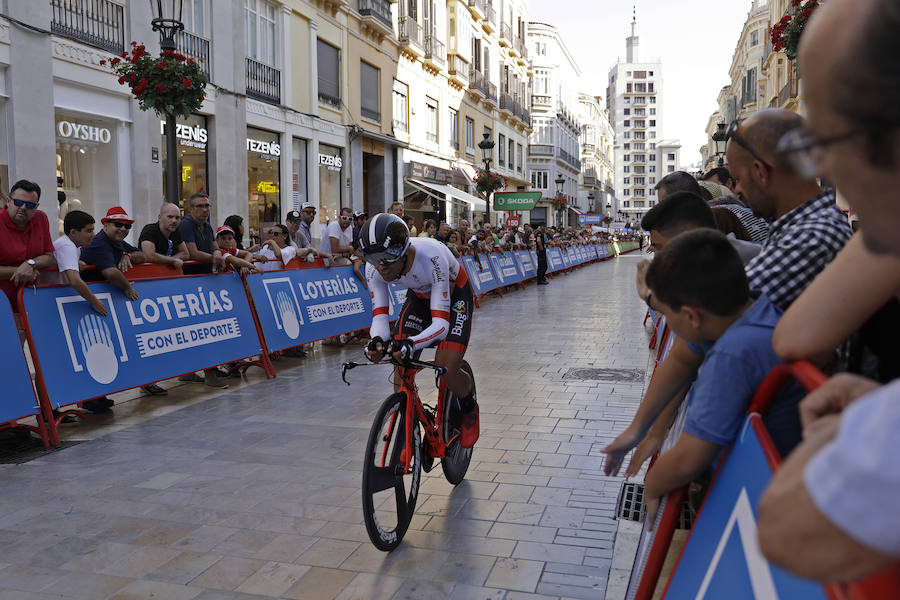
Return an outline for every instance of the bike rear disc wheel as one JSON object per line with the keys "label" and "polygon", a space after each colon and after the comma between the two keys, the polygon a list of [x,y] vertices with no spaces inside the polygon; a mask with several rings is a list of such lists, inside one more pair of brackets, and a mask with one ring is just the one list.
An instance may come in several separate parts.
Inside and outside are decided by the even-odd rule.
{"label": "bike rear disc wheel", "polygon": [[365,526],[370,539],[377,548],[383,551],[391,551],[399,545],[408,527],[414,511],[418,493],[421,473],[421,436],[418,421],[414,422],[412,436],[412,455],[409,471],[404,474],[400,456],[405,445],[406,416],[405,411],[407,399],[405,393],[396,393],[385,400],[377,413],[368,437],[362,479],[362,505]]}
{"label": "bike rear disc wheel", "polygon": [[[441,460],[442,469],[447,481],[454,485],[461,483],[465,476],[472,457],[472,448],[463,448],[459,442],[461,411],[459,399],[448,388],[446,395],[442,425],[443,440],[446,444],[445,455]],[[462,361],[460,368],[469,374],[474,385],[474,376],[470,367],[466,361]]]}

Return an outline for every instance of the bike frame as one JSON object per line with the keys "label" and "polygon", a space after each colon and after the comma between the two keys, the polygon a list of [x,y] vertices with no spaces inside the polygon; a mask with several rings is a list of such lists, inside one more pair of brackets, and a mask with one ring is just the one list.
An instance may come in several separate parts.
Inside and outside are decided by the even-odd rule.
{"label": "bike frame", "polygon": [[446,453],[447,444],[443,440],[440,433],[443,425],[446,394],[447,389],[442,380],[438,378],[438,400],[433,421],[425,411],[418,394],[418,388],[415,382],[416,375],[423,367],[408,366],[399,367],[401,377],[400,392],[405,394],[407,399],[405,407],[405,443],[400,459],[404,468],[404,472],[408,472],[412,458],[412,443],[413,427],[416,421],[422,423],[424,431],[426,444],[425,451],[434,458],[443,458]]}

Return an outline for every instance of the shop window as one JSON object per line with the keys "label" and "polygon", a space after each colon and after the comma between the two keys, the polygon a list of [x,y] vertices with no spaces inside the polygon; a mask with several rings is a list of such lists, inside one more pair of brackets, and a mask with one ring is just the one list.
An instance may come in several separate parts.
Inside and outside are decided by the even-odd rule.
{"label": "shop window", "polygon": [[[179,205],[186,214],[188,210],[188,200],[191,195],[198,192],[209,193],[207,174],[208,170],[207,153],[208,135],[207,122],[205,117],[198,115],[192,115],[189,119],[176,121],[176,133],[178,153],[179,185],[179,196],[173,202]],[[162,135],[161,146],[161,165],[162,189],[165,193],[166,138],[165,121],[160,120],[160,131]]]}
{"label": "shop window", "polygon": [[361,108],[361,113],[362,117],[380,122],[381,117],[380,104],[380,69],[361,61],[360,66]]}
{"label": "shop window", "polygon": [[307,149],[307,139],[293,139],[292,158],[292,206],[293,210],[298,210],[303,203],[309,201],[308,194]]}
{"label": "shop window", "polygon": [[324,144],[319,144],[318,158],[319,180],[319,223],[324,226],[329,220],[333,220],[338,218],[341,205],[341,192],[342,168],[343,162],[342,149]]}
{"label": "shop window", "polygon": [[259,129],[247,127],[246,143],[248,170],[248,195],[249,235],[256,243],[262,238],[261,233],[273,225],[282,221],[280,189],[280,154],[279,134]]}
{"label": "shop window", "polygon": [[[59,210],[60,219],[71,210],[81,210],[97,216],[97,220],[106,213],[108,209],[120,203],[118,185],[116,122],[102,119],[71,114],[57,113],[55,118],[57,191],[60,203]],[[8,174],[4,173],[3,184],[8,191],[10,185]],[[51,231],[57,230],[51,225]]]}

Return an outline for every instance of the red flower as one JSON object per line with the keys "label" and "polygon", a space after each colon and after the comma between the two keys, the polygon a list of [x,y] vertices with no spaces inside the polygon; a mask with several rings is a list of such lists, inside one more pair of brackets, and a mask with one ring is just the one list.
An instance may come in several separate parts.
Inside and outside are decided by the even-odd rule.
{"label": "red flower", "polygon": [[118,58],[114,58],[110,61],[112,65],[115,65],[121,62],[121,59]]}
{"label": "red flower", "polygon": [[118,83],[120,84],[124,84],[125,80],[126,79],[122,76],[121,75],[118,79]]}
{"label": "red flower", "polygon": [[174,55],[174,52],[171,50],[166,50],[163,52],[163,56],[168,57],[170,57]]}
{"label": "red flower", "polygon": [[160,69],[166,68],[167,64],[165,61],[162,61],[157,64],[157,67]]}
{"label": "red flower", "polygon": [[183,78],[182,83],[184,88],[188,88],[192,87],[192,83],[190,79],[187,78]]}
{"label": "red flower", "polygon": [[99,61],[100,66],[101,65],[105,65],[107,61],[104,59],[103,59]]}
{"label": "red flower", "polygon": [[141,78],[139,84],[140,87],[145,88],[148,84],[147,80],[145,78]]}
{"label": "red flower", "polygon": [[184,61],[186,57],[182,54],[178,53],[174,55],[177,61]]}
{"label": "red flower", "polygon": [[127,58],[128,54],[127,52],[123,52],[121,55],[122,58]]}
{"label": "red flower", "polygon": [[204,101],[205,97],[201,95],[199,98],[200,103],[201,102]]}
{"label": "red flower", "polygon": [[130,45],[134,47],[137,44],[136,41],[132,41]]}
{"label": "red flower", "polygon": [[159,92],[165,92],[167,88],[168,87],[164,84],[161,83],[156,85],[156,90]]}
{"label": "red flower", "polygon": [[129,80],[133,83],[137,81],[137,77],[136,75],[132,73],[129,78]]}
{"label": "red flower", "polygon": [[187,62],[188,65],[194,65],[195,63],[191,58],[187,58],[186,62]]}
{"label": "red flower", "polygon": [[138,45],[136,48],[136,50],[143,51],[145,50],[145,46],[143,45]]}

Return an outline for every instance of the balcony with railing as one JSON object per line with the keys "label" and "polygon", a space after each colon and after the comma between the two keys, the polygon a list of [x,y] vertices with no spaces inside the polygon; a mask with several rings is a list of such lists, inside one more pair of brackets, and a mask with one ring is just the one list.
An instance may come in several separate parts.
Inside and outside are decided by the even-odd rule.
{"label": "balcony with railing", "polygon": [[549,157],[553,157],[555,154],[555,148],[551,145],[532,144],[528,146],[528,156]]}
{"label": "balcony with railing", "polygon": [[271,103],[280,105],[281,79],[280,70],[255,60],[247,56],[245,65],[246,79],[246,92],[247,96]]}
{"label": "balcony with railing", "polygon": [[501,92],[499,98],[499,108],[501,113],[506,112],[510,116],[515,115],[515,109],[513,97],[509,93]]}
{"label": "balcony with railing", "polygon": [[390,4],[387,0],[358,0],[358,13],[366,20],[370,20],[380,27],[387,30],[392,33],[393,29]]}
{"label": "balcony with railing", "polygon": [[487,0],[468,0],[468,5],[469,9],[476,21],[481,20],[485,18],[487,13]]}
{"label": "balcony with railing", "polygon": [[552,98],[550,95],[532,94],[532,108],[539,106],[544,107],[552,107]]}
{"label": "balcony with railing", "polygon": [[451,53],[447,58],[448,73],[449,77],[461,86],[468,86],[469,80],[469,71],[470,67],[468,62],[459,55]]}
{"label": "balcony with railing", "polygon": [[473,66],[469,70],[469,88],[478,92],[484,97],[488,97],[489,83],[483,73]]}
{"label": "balcony with railing", "polygon": [[121,54],[125,49],[125,6],[110,0],[51,0],[51,32],[116,54]]}
{"label": "balcony with railing", "polygon": [[210,42],[208,39],[187,31],[180,31],[176,36],[176,50],[182,54],[195,60],[209,79],[211,73],[210,68]]}
{"label": "balcony with railing", "polygon": [[500,25],[499,44],[504,47],[511,47],[513,43],[513,39],[512,28],[510,24],[506,23],[503,23]]}
{"label": "balcony with railing", "polygon": [[487,92],[486,99],[496,105],[498,97],[498,89],[496,85],[486,80]]}
{"label": "balcony with railing", "polygon": [[521,44],[519,48],[519,55],[518,62],[520,66],[527,66],[529,61],[527,48],[527,44],[522,40],[520,40]]}
{"label": "balcony with railing", "polygon": [[422,53],[424,49],[423,40],[423,28],[415,19],[409,16],[401,16],[398,21],[398,40],[401,45],[409,49],[413,49],[416,53]]}
{"label": "balcony with railing", "polygon": [[424,59],[436,67],[441,67],[446,63],[445,52],[445,44],[437,38],[437,36],[433,34],[424,35]]}
{"label": "balcony with railing", "polygon": [[492,33],[497,30],[497,18],[495,10],[492,4],[488,3],[486,6],[486,14],[482,24],[483,29],[488,33]]}

